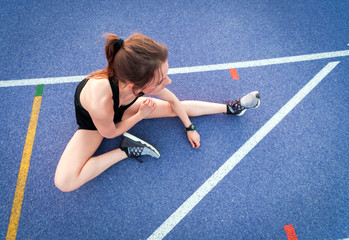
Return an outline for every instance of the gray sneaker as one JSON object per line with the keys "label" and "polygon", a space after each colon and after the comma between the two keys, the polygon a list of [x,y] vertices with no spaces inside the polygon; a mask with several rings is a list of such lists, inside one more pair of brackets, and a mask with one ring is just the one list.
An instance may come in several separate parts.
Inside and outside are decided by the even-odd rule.
{"label": "gray sneaker", "polygon": [[148,155],[156,158],[160,158],[160,153],[155,147],[141,139],[133,135],[128,133],[124,133],[123,136],[120,147],[127,155],[129,157],[134,158],[138,161],[142,163],[143,162],[139,157],[144,155]]}
{"label": "gray sneaker", "polygon": [[254,91],[246,95],[239,99],[232,102],[227,102],[227,113],[229,114],[233,114],[237,116],[242,116],[245,112],[248,109],[253,108],[257,108],[260,104],[260,95],[258,91]]}

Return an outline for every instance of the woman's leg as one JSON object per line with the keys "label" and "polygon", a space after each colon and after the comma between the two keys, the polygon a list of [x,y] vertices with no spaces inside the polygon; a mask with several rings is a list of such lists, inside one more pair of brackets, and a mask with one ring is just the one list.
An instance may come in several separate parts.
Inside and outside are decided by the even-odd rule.
{"label": "woman's leg", "polygon": [[193,117],[205,115],[217,114],[222,113],[226,113],[227,108],[226,104],[212,103],[213,102],[193,101],[189,100],[187,101],[182,101],[182,103],[188,115],[188,116]]}
{"label": "woman's leg", "polygon": [[[233,114],[239,116],[243,115],[246,110],[252,108],[257,108],[260,104],[260,96],[258,91],[254,91],[246,95],[239,99],[226,104],[222,104],[209,102],[197,101],[182,101],[185,110],[189,117],[194,117],[198,116],[215,114],[222,113],[226,113]],[[157,99],[152,99],[157,103],[155,110],[146,118],[152,118],[173,117],[177,115],[173,110],[169,103],[165,101]],[[137,113],[140,104],[147,98],[141,97],[132,105],[126,110],[123,116],[123,120],[128,118]]]}
{"label": "woman's leg", "polygon": [[[189,117],[193,117],[205,115],[215,114],[222,113],[226,113],[227,108],[227,104],[221,104],[208,102],[198,101],[181,101]],[[146,117],[149,118],[153,118],[172,117],[177,116],[173,110],[168,102],[162,100],[156,99],[152,99],[157,103],[155,110],[151,114]],[[131,106],[126,110],[122,119],[126,119],[133,115],[137,113],[140,105],[145,99],[144,97],[141,97]]]}
{"label": "woman's leg", "polygon": [[96,157],[91,157],[95,152],[102,142],[103,138],[97,131],[83,130],[78,130],[71,139],[62,155],[57,167],[55,177],[55,184],[60,190],[65,192],[69,191],[73,191],[94,178],[116,163],[128,157],[123,150],[117,149]]}

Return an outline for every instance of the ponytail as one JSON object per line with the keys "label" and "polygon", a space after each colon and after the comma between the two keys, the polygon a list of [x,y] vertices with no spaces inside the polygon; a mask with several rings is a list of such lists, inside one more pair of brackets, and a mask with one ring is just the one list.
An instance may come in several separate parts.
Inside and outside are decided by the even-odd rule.
{"label": "ponytail", "polygon": [[155,72],[160,69],[161,64],[167,60],[168,54],[168,48],[163,44],[159,44],[154,40],[142,34],[137,33],[125,40],[122,39],[116,35],[108,33],[103,36],[106,37],[105,52],[108,64],[105,69],[93,73],[87,78],[112,78],[116,81],[124,83],[130,82],[134,84],[134,92],[144,87],[153,79]]}
{"label": "ponytail", "polygon": [[113,68],[115,57],[117,53],[122,47],[124,40],[114,34],[106,34],[103,36],[107,38],[105,46],[105,52],[108,64],[107,69],[108,73],[108,77],[114,77],[115,75],[114,69]]}

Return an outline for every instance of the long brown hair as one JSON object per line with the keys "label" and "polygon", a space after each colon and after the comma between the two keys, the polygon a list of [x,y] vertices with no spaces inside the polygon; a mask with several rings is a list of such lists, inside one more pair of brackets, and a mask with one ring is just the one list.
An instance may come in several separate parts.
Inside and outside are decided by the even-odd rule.
{"label": "long brown hair", "polygon": [[94,72],[87,77],[90,78],[112,78],[119,82],[125,83],[130,82],[134,84],[133,92],[146,86],[153,78],[156,70],[160,70],[160,65],[167,60],[168,54],[168,48],[163,44],[159,44],[154,40],[142,34],[138,33],[134,34],[123,42],[121,48],[117,46],[120,37],[116,36],[118,35],[108,33],[103,36],[106,38],[105,48],[105,52],[108,64],[107,67],[101,70]]}

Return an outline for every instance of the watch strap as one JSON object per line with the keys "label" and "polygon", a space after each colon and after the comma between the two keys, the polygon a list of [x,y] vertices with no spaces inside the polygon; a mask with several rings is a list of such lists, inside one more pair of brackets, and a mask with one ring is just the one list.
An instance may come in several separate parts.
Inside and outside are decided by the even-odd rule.
{"label": "watch strap", "polygon": [[187,128],[185,128],[187,132],[188,131],[195,131],[196,129],[195,123],[194,125],[193,123]]}

